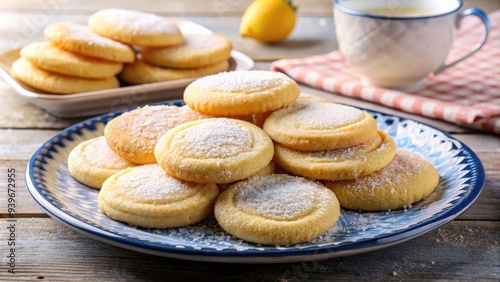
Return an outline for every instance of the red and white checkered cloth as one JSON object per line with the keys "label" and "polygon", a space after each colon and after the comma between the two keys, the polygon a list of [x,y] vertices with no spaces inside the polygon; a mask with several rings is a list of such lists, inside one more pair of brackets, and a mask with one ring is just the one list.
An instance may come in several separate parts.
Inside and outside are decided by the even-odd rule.
{"label": "red and white checkered cloth", "polygon": [[[288,59],[276,61],[271,64],[271,70],[283,72],[298,81],[316,88],[382,104],[392,108],[433,118],[441,119],[464,126],[482,129],[500,134],[500,10],[489,14],[489,18],[492,24],[488,40],[481,50],[470,57],[436,76],[430,74],[428,87],[420,92],[411,94],[388,89],[362,85],[358,74],[345,60],[339,50],[327,54],[298,59]],[[476,17],[465,17],[458,33],[449,56],[451,60],[469,51],[480,39],[484,31],[484,27]]]}

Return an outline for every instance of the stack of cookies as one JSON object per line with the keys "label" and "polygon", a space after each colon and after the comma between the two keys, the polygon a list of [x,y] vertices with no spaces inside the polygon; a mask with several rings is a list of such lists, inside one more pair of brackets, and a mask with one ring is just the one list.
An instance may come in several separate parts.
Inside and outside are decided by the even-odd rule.
{"label": "stack of cookies", "polygon": [[265,121],[263,128],[275,142],[275,160],[285,170],[297,175],[319,180],[338,180],[355,179],[379,170],[390,163],[396,152],[396,146],[392,138],[386,133],[377,129],[377,124],[373,117],[367,113],[355,108],[338,104],[317,102],[305,99],[296,101],[292,106],[272,112]]}
{"label": "stack of cookies", "polygon": [[324,181],[326,186],[335,192],[343,208],[366,211],[379,211],[403,208],[422,199],[433,191],[438,182],[438,175],[436,170],[431,164],[410,152],[398,150],[392,137],[385,132],[378,129],[375,121],[371,115],[358,109],[343,105],[306,100],[298,100],[287,108],[280,109],[270,114],[264,123],[263,128],[275,142],[275,163],[288,172],[312,179]]}
{"label": "stack of cookies", "polygon": [[140,51],[134,63],[125,65],[123,72],[119,75],[120,79],[130,84],[140,84],[204,76],[227,70],[229,66],[228,61],[232,48],[231,42],[220,34],[182,34],[175,23],[166,18],[147,13],[129,10],[117,9],[107,9],[96,12],[89,18],[88,25],[95,33],[132,46],[136,46]]}
{"label": "stack of cookies", "polygon": [[[76,179],[92,187],[101,188],[98,198],[99,208],[110,218],[136,226],[151,228],[167,228],[192,224],[214,214],[219,225],[230,234],[250,242],[274,245],[293,244],[312,240],[334,226],[340,216],[340,207],[357,210],[372,211],[402,208],[422,199],[435,189],[439,177],[435,168],[425,160],[410,152],[397,150],[394,140],[378,128],[373,116],[356,108],[332,103],[313,96],[301,94],[298,85],[284,74],[264,71],[243,72],[225,72],[201,78],[190,84],[184,91],[185,106],[148,106],[127,112],[113,119],[106,125],[103,137],[87,141],[77,146],[71,153],[68,160],[69,171]],[[273,175],[275,162],[285,173]]]}
{"label": "stack of cookies", "polygon": [[[175,24],[166,18],[147,13],[130,10],[116,9],[105,9],[97,12],[90,16],[87,26],[66,22],[51,24],[45,28],[44,34],[48,42],[39,42],[30,44],[22,48],[20,54],[21,58],[13,63],[11,71],[13,77],[32,87],[54,94],[68,94],[116,88],[120,86],[117,76],[123,81],[129,84],[139,84],[170,80],[198,77],[227,70],[232,46],[229,40],[220,35],[182,34]],[[141,54],[136,54],[134,49],[140,50]]]}
{"label": "stack of cookies", "polygon": [[115,76],[123,69],[123,63],[134,61],[134,52],[129,46],[95,34],[86,26],[65,22],[50,25],[46,27],[44,34],[49,41],[32,43],[22,48],[20,52],[21,58],[15,61],[12,66],[12,76],[35,88],[48,92],[58,94],[67,94],[108,89],[119,87],[119,82]]}

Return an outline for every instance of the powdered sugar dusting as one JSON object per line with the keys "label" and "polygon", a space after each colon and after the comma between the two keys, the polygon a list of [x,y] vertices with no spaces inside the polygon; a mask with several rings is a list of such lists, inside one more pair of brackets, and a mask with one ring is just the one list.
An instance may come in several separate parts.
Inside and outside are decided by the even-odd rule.
{"label": "powdered sugar dusting", "polygon": [[281,73],[276,72],[264,71],[257,71],[233,72],[224,72],[204,77],[197,80],[190,84],[194,87],[206,89],[209,91],[214,91],[226,93],[246,93],[248,94],[267,90],[280,87],[284,84],[289,83],[292,81],[289,77]]}
{"label": "powdered sugar dusting", "polygon": [[149,201],[172,202],[187,198],[193,195],[197,192],[194,188],[190,187],[181,181],[170,176],[157,165],[155,163],[150,165],[144,165],[133,168],[124,176],[120,177],[115,183],[115,187],[121,187],[120,192],[133,199],[144,201]]}
{"label": "powdered sugar dusting", "polygon": [[86,156],[86,161],[91,164],[100,167],[111,169],[117,169],[130,167],[135,165],[135,164],[124,159],[119,156],[113,151],[109,147],[104,136],[102,136],[95,139],[85,147],[83,154]]}
{"label": "powdered sugar dusting", "polygon": [[296,101],[295,107],[291,108],[295,122],[298,128],[305,129],[319,130],[326,129],[337,129],[360,121],[364,116],[363,111],[352,107],[331,103],[321,103],[306,101]]}
{"label": "powdered sugar dusting", "polygon": [[122,127],[135,136],[139,136],[143,139],[152,140],[156,140],[169,130],[183,123],[210,117],[210,116],[198,113],[186,106],[181,107],[165,105],[160,106],[146,106],[123,114],[121,118],[122,122]]}
{"label": "powdered sugar dusting", "polygon": [[140,12],[132,10],[120,9],[107,9],[97,12],[95,15],[106,19],[110,22],[116,23],[118,29],[125,29],[135,34],[174,34],[179,32],[176,26],[172,22],[165,18],[153,14]]}
{"label": "powdered sugar dusting", "polygon": [[[409,177],[413,177],[416,175],[422,175],[425,164],[422,160],[422,158],[416,154],[405,150],[398,150],[390,164],[379,171],[373,173],[366,176],[360,177],[352,181],[346,182],[346,189],[360,189],[367,190],[374,192],[385,185],[385,183],[391,183],[391,186],[396,187],[400,187],[402,182],[403,183],[407,182]],[[406,187],[401,187],[401,189],[406,189]]]}
{"label": "powdered sugar dusting", "polygon": [[253,135],[233,120],[224,118],[209,119],[204,123],[188,128],[174,137],[172,141],[171,147],[188,153],[192,157],[203,159],[210,158],[220,158],[225,159],[235,157],[247,151],[253,147]]}
{"label": "powdered sugar dusting", "polygon": [[87,41],[89,45],[96,45],[109,48],[111,47],[116,48],[129,48],[123,44],[102,36],[98,35],[91,31],[89,27],[84,25],[77,24],[71,23],[65,23],[63,24],[59,24],[59,28],[60,27],[64,26],[64,30],[62,32],[68,37],[72,37],[77,40],[82,41]]}
{"label": "powdered sugar dusting", "polygon": [[286,175],[270,175],[266,176],[254,176],[243,182],[243,184],[237,188],[236,195],[236,205],[241,209],[251,213],[255,212],[264,217],[280,220],[293,220],[301,216],[307,215],[316,209],[321,208],[321,199],[327,200],[326,189],[324,190],[315,182],[303,178]]}

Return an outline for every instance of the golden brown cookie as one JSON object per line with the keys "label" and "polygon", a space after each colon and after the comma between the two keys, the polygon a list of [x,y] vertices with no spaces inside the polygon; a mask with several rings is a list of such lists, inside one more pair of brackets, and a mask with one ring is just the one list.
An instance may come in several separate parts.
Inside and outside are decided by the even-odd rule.
{"label": "golden brown cookie", "polygon": [[261,129],[251,123],[235,119],[219,118],[212,118],[182,124],[169,131],[159,139],[155,149],[155,155],[159,165],[170,174],[176,177],[187,181],[203,183],[209,182],[226,183],[237,181],[249,177],[268,165],[273,156],[274,150],[272,142],[268,135]]}
{"label": "golden brown cookie", "polygon": [[106,125],[104,133],[107,142],[111,149],[123,158],[133,162],[142,164],[155,163],[154,150],[156,144],[159,138],[165,133],[171,129],[185,122],[207,118],[208,116],[198,113],[186,106],[182,107],[163,105],[157,106],[147,106],[127,112],[113,119]]}
{"label": "golden brown cookie", "polygon": [[320,103],[304,99],[300,99],[288,107],[274,111],[265,121],[263,128],[271,137],[274,141],[284,146],[294,149],[304,151],[313,151],[332,150],[350,147],[360,144],[376,134],[377,128],[377,124],[374,118],[369,114],[361,110],[352,107],[331,103]]}
{"label": "golden brown cookie", "polygon": [[253,243],[271,245],[287,245],[310,241],[329,230],[338,220],[340,213],[340,208],[336,195],[320,183],[305,178],[279,174],[273,174],[264,176],[255,176],[239,182],[222,193],[216,201],[214,214],[218,222],[223,229],[234,236]]}
{"label": "golden brown cookie", "polygon": [[188,69],[180,69],[166,68],[152,65],[147,63],[142,60],[141,56],[138,56],[137,60],[133,63],[125,65],[123,71],[119,74],[119,78],[124,81],[131,84],[141,84],[189,78],[196,78],[228,70],[229,65],[227,61],[223,61],[216,64],[198,68]]}
{"label": "golden brown cookie", "polygon": [[149,164],[123,170],[111,176],[103,185],[98,197],[98,205],[102,212],[112,219],[124,222],[134,226],[149,228],[169,228],[189,225],[201,221],[213,213],[214,203],[219,193],[216,184],[199,184],[186,182],[170,176],[155,164]]}
{"label": "golden brown cookie", "polygon": [[100,79],[114,76],[122,70],[124,64],[94,59],[89,57],[78,55],[60,48],[49,42],[35,42],[27,45],[21,49],[20,53],[21,57],[25,58],[38,67],[47,71],[70,76],[93,79]]}
{"label": "golden brown cookie", "polygon": [[195,110],[203,113],[220,116],[247,115],[275,110],[290,104],[297,98],[300,92],[299,88],[296,82],[287,76],[281,73],[265,71],[235,71],[233,72],[225,72],[204,77],[197,80],[188,85],[184,92],[184,99],[185,103]]}
{"label": "golden brown cookie", "polygon": [[156,47],[173,46],[183,42],[183,37],[177,26],[171,21],[166,18],[158,16],[153,14],[140,12],[132,10],[120,9],[105,9],[97,12],[90,16],[88,21],[88,25],[92,31],[102,36],[130,45],[134,45]]}
{"label": "golden brown cookie", "polygon": [[172,47],[160,48],[143,48],[141,51],[142,56],[145,61],[151,64],[169,68],[179,68],[183,69],[188,68],[199,68],[214,65],[229,59],[232,48],[232,44],[228,39],[221,35],[212,33],[213,34],[184,34],[184,43]]}
{"label": "golden brown cookie", "polygon": [[56,94],[70,94],[75,93],[95,91],[115,88],[119,87],[119,82],[115,77],[111,77],[102,79],[88,79],[58,74],[40,69],[24,58],[20,58],[12,64],[11,73],[13,77],[34,88]]}
{"label": "golden brown cookie", "polygon": [[326,151],[300,151],[288,148],[276,143],[274,159],[280,167],[291,173],[313,179],[324,180],[339,180],[352,179],[372,173],[381,169],[389,164],[396,153],[396,145],[393,139],[386,133],[379,130],[376,134],[361,144],[352,147]]}
{"label": "golden brown cookie", "polygon": [[135,53],[129,46],[102,36],[92,32],[88,26],[67,22],[58,22],[50,25],[45,28],[44,33],[45,37],[54,44],[63,49],[82,55],[103,60],[115,62],[129,63],[135,61]]}
{"label": "golden brown cookie", "polygon": [[421,200],[433,192],[437,186],[439,181],[439,176],[438,172],[434,166],[426,160],[414,153],[404,150],[398,150],[395,157],[390,164],[379,171],[373,173],[353,180],[331,182],[327,181],[325,185],[336,194],[342,207],[348,209],[364,211],[379,211],[400,209],[411,205]]}
{"label": "golden brown cookie", "polygon": [[80,182],[90,187],[100,189],[104,181],[112,175],[117,172],[127,168],[136,166],[137,164],[128,161],[120,157],[110,149],[103,135],[83,142],[76,146],[70,153],[68,160],[68,168],[71,175]]}

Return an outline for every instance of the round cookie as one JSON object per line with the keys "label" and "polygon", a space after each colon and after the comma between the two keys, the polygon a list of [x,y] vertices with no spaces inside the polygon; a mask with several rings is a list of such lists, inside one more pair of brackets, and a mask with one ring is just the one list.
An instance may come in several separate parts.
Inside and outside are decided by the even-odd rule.
{"label": "round cookie", "polygon": [[183,42],[183,37],[177,26],[172,22],[166,18],[158,16],[153,14],[140,12],[132,10],[120,9],[105,9],[96,12],[89,17],[88,21],[88,25],[92,31],[102,36],[130,45],[134,45],[154,47],[161,47],[177,45]]}
{"label": "round cookie", "polygon": [[115,62],[129,63],[135,61],[135,52],[129,46],[102,36],[93,33],[88,26],[67,22],[59,22],[47,26],[44,31],[45,38],[61,48],[75,53],[98,59]]}
{"label": "round cookie", "polygon": [[70,153],[68,160],[68,168],[71,175],[80,182],[90,187],[100,189],[105,180],[115,173],[127,168],[136,166],[137,164],[128,161],[120,157],[109,148],[103,135],[83,142],[76,146]]}
{"label": "round cookie", "polygon": [[263,128],[271,137],[274,141],[284,146],[294,149],[304,151],[313,151],[332,150],[350,147],[360,144],[376,134],[378,126],[374,118],[369,114],[361,110],[352,107],[331,103],[320,103],[305,99],[300,99],[288,107],[274,111],[265,121]]}
{"label": "round cookie", "polygon": [[305,178],[279,174],[251,177],[230,187],[220,195],[216,202],[214,212],[217,221],[223,229],[234,236],[253,243],[269,245],[287,245],[310,241],[329,230],[338,220],[340,213],[340,206],[335,194],[320,183]]}
{"label": "round cookie", "polygon": [[75,93],[95,91],[115,88],[119,87],[119,82],[114,76],[102,79],[88,79],[58,74],[40,69],[24,58],[20,58],[12,64],[11,71],[11,75],[15,78],[32,87],[55,94],[70,94]]}
{"label": "round cookie", "polygon": [[176,46],[163,48],[143,48],[141,51],[142,56],[145,61],[151,64],[169,68],[198,68],[213,65],[229,59],[232,48],[232,44],[228,39],[221,35],[212,33],[213,34],[184,34],[184,43]]}
{"label": "round cookie", "polygon": [[25,58],[38,67],[45,70],[60,74],[84,78],[95,79],[105,78],[114,76],[122,70],[124,64],[94,59],[73,53],[60,48],[49,42],[39,42],[29,44],[22,48],[20,52],[21,57]]}
{"label": "round cookie", "polygon": [[145,164],[155,163],[154,148],[159,138],[166,132],[180,124],[209,117],[205,115],[198,113],[186,106],[182,107],[163,105],[157,106],[147,106],[126,112],[110,121],[106,126],[104,132],[105,137],[108,144],[113,151],[123,158],[136,163]]}
{"label": "round cookie", "polygon": [[191,69],[181,69],[165,68],[148,64],[149,63],[144,62],[140,55],[134,63],[125,65],[123,71],[119,74],[119,78],[124,81],[131,84],[142,84],[181,79],[196,78],[228,70],[229,66],[228,61],[223,61],[216,64],[204,67]]}
{"label": "round cookie", "polygon": [[284,74],[276,72],[262,71],[236,71],[232,72],[225,72],[201,78],[188,85],[184,92],[184,99],[185,103],[195,110],[203,113],[215,115],[246,115],[265,112],[275,110],[290,104],[299,96],[300,90],[296,82]]}
{"label": "round cookie", "polygon": [[326,151],[300,151],[288,148],[275,142],[275,152],[274,159],[280,167],[291,173],[313,179],[324,180],[339,180],[354,179],[372,173],[381,169],[389,164],[396,153],[396,145],[393,139],[386,133],[379,130],[376,134],[361,144],[352,147]]}
{"label": "round cookie", "polygon": [[251,123],[235,119],[219,118],[213,118],[185,123],[169,131],[159,139],[155,149],[155,155],[159,166],[171,175],[187,181],[203,183],[209,182],[226,183],[237,181],[249,177],[269,164],[273,156],[274,150],[272,141],[264,131]]}
{"label": "round cookie", "polygon": [[407,207],[431,194],[437,186],[439,181],[439,176],[438,172],[434,166],[426,160],[414,153],[404,150],[398,150],[394,158],[390,164],[379,171],[373,173],[353,180],[331,182],[327,181],[325,185],[336,194],[342,207],[348,209],[364,211],[376,211],[393,210]]}
{"label": "round cookie", "polygon": [[124,222],[134,226],[149,228],[169,228],[189,225],[201,221],[213,213],[214,203],[219,193],[216,184],[199,184],[186,182],[172,177],[155,164],[149,164],[126,169],[113,175],[105,181],[98,195],[98,205],[102,212],[112,219]]}

